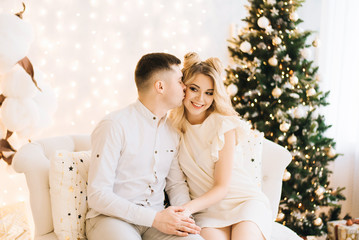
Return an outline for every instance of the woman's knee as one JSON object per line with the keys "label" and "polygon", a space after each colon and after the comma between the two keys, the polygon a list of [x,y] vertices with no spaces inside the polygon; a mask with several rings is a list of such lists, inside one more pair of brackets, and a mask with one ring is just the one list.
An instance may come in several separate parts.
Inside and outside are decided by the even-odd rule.
{"label": "woman's knee", "polygon": [[230,239],[230,225],[229,227],[219,228],[202,228],[200,235],[205,239],[208,240],[225,240]]}
{"label": "woman's knee", "polygon": [[259,240],[263,240],[265,239],[260,229],[257,224],[251,221],[242,221],[232,226],[232,239]]}

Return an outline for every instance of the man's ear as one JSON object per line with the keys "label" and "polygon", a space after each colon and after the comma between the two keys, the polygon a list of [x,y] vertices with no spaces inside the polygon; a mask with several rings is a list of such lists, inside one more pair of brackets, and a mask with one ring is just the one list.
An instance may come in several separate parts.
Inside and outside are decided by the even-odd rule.
{"label": "man's ear", "polygon": [[156,92],[160,94],[162,94],[164,91],[164,82],[160,80],[156,80],[154,84]]}

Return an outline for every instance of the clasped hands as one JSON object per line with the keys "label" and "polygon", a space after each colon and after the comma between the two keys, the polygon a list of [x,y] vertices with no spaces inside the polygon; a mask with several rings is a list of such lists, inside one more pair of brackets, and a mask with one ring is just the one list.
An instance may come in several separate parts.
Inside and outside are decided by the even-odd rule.
{"label": "clasped hands", "polygon": [[160,231],[167,234],[175,235],[183,237],[188,236],[188,234],[199,234],[201,229],[201,228],[196,225],[194,220],[190,217],[190,213],[183,207],[175,206],[171,206],[157,213],[154,220],[152,227],[154,227]]}

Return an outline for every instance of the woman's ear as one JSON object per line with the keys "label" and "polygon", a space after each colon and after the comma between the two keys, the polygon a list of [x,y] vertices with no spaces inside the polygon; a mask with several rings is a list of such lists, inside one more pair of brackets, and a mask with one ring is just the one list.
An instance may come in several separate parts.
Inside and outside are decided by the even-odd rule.
{"label": "woman's ear", "polygon": [[164,90],[164,85],[163,81],[159,80],[156,80],[154,84],[156,92],[160,94],[163,94]]}

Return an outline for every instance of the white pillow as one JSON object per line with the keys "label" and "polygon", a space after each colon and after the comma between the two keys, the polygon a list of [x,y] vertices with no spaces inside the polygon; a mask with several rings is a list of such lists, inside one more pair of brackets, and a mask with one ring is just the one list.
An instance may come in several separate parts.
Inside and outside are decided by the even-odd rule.
{"label": "white pillow", "polygon": [[89,151],[77,152],[62,151],[56,151],[55,155],[51,159],[49,176],[52,214],[53,218],[54,230],[59,240],[78,239],[86,239],[85,234],[85,219],[87,211],[87,183],[88,169],[91,152]]}
{"label": "white pillow", "polygon": [[253,177],[254,182],[260,187],[261,187],[262,181],[262,154],[264,137],[263,133],[256,130],[250,130],[250,133],[243,136],[240,142],[241,142],[241,148],[243,152],[244,166],[244,167],[249,174],[249,175]]}

